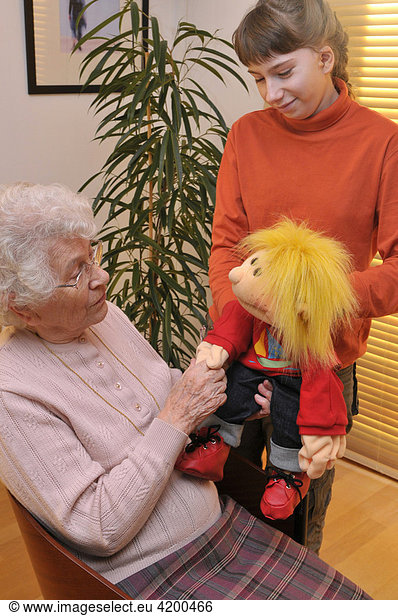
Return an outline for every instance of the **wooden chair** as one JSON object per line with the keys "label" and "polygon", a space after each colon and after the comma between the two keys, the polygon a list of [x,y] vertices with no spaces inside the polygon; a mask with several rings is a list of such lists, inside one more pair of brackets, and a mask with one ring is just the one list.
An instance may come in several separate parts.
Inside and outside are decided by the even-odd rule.
{"label": "wooden chair", "polygon": [[16,518],[44,599],[52,600],[56,599],[71,600],[114,600],[131,599],[128,595],[76,557],[56,539],[9,493],[13,510]]}
{"label": "wooden chair", "polygon": [[[76,557],[56,539],[9,493],[12,506],[44,599],[89,600],[132,599],[128,595]],[[224,480],[217,485],[220,494],[228,494],[253,514],[281,530],[300,543],[306,544],[306,524],[307,508],[305,499],[288,520],[274,522],[264,518],[259,508],[259,504],[266,481],[266,473],[231,450],[225,469]]]}

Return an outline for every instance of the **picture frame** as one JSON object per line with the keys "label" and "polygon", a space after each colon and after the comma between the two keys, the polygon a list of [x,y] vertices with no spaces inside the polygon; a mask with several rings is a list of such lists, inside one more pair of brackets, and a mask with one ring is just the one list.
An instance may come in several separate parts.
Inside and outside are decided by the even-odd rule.
{"label": "picture frame", "polygon": [[[82,46],[81,50],[71,54],[73,48],[80,37],[120,9],[120,0],[100,0],[92,6],[88,7],[82,24],[76,20],[76,6],[88,4],[90,0],[24,0],[25,33],[28,94],[92,93],[99,91],[99,86],[92,84],[83,89],[79,76],[81,62],[85,54],[93,48],[88,48],[88,43]],[[115,20],[108,27],[109,34],[116,34],[119,20]]]}

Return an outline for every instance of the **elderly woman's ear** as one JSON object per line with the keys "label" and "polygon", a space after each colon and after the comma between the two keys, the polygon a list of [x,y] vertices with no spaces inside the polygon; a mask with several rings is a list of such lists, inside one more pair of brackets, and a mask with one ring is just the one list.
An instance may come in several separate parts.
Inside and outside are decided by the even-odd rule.
{"label": "elderly woman's ear", "polygon": [[33,326],[37,323],[38,315],[30,308],[26,306],[20,307],[16,307],[13,302],[14,298],[14,293],[10,293],[10,299],[8,305],[9,310],[13,312],[26,326]]}

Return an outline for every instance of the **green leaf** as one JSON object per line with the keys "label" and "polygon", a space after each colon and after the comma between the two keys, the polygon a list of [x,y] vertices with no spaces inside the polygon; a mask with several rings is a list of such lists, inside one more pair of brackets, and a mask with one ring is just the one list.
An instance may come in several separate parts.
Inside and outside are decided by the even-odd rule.
{"label": "green leaf", "polygon": [[194,98],[190,92],[189,89],[183,88],[182,87],[182,91],[186,96],[189,100],[191,106],[189,107],[187,103],[184,103],[185,108],[187,109],[187,113],[189,112],[193,117],[195,121],[196,127],[199,128],[200,126],[200,119],[201,113],[198,108]]}
{"label": "green leaf", "polygon": [[190,31],[186,31],[176,37],[173,43],[172,51],[173,50],[174,50],[177,45],[181,42],[187,38],[191,38],[194,36],[196,36],[196,33],[189,30]]}
{"label": "green leaf", "polygon": [[178,332],[181,337],[184,337],[185,335],[184,319],[181,316],[181,312],[180,314],[179,308],[175,303],[171,303],[171,321],[173,325],[174,325],[173,330],[178,329]]}
{"label": "green leaf", "polygon": [[176,204],[178,197],[178,191],[174,191],[171,196],[168,206],[167,225],[167,229],[169,234],[173,233],[175,217],[175,212]]}
{"label": "green leaf", "polygon": [[159,109],[163,109],[166,103],[168,92],[170,85],[170,81],[167,81],[161,88],[159,93],[158,104]]}
{"label": "green leaf", "polygon": [[156,282],[156,278],[153,274],[154,273],[152,271],[148,277],[149,288],[152,300],[155,308],[160,317],[163,318],[164,314],[163,316],[164,311],[159,301],[159,294]]}
{"label": "green leaf", "polygon": [[174,184],[174,179],[175,169],[173,149],[171,135],[172,131],[170,129],[169,133],[170,137],[167,143],[166,148],[167,153],[166,154],[165,160],[166,174],[165,172],[166,180],[166,186],[168,191],[172,191]]}
{"label": "green leaf", "polygon": [[160,194],[163,189],[163,179],[164,181],[163,175],[165,163],[167,148],[169,140],[169,132],[167,129],[162,140],[160,152],[159,156],[158,179],[158,190]]}
{"label": "green leaf", "polygon": [[207,105],[214,111],[219,122],[221,127],[228,133],[228,129],[225,123],[223,116],[214,103],[209,97],[204,90],[197,81],[189,79],[197,89],[198,90],[192,90],[192,88],[186,90],[186,92],[190,91],[189,92],[199,97],[206,102]]}
{"label": "green leaf", "polygon": [[164,81],[166,72],[166,65],[167,45],[167,41],[164,40],[160,42],[159,52],[159,56],[157,61],[158,67],[159,77],[162,82]]}
{"label": "green leaf", "polygon": [[170,293],[167,293],[166,298],[164,315],[163,322],[163,348],[168,347],[166,348],[171,348],[172,344],[171,327],[171,298]]}
{"label": "green leaf", "polygon": [[151,26],[153,42],[153,46],[155,58],[157,63],[159,63],[160,53],[160,42],[159,25],[158,21],[156,17],[151,17]]}
{"label": "green leaf", "polygon": [[190,61],[192,64],[196,64],[201,66],[213,74],[221,81],[225,83],[223,75],[216,69],[202,59],[200,58],[191,58]]}
{"label": "green leaf", "polygon": [[174,277],[166,273],[166,272],[153,262],[148,260],[145,260],[146,265],[157,273],[160,279],[171,289],[178,293],[184,294],[184,290],[182,286],[176,281]]}
{"label": "green leaf", "polygon": [[175,133],[171,130],[170,134],[173,153],[175,163],[176,167],[178,184],[181,190],[182,186],[183,172],[181,158],[177,138]]}
{"label": "green leaf", "polygon": [[215,58],[209,57],[205,57],[204,56],[203,61],[207,61],[212,62],[216,64],[233,75],[243,86],[247,92],[249,91],[248,87],[246,83],[239,73],[231,67],[222,62]]}
{"label": "green leaf", "polygon": [[140,16],[138,6],[136,2],[131,2],[130,7],[130,13],[131,19],[132,31],[135,37],[139,37],[138,36],[140,29]]}
{"label": "green leaf", "polygon": [[136,90],[133,97],[131,104],[129,108],[129,115],[130,121],[132,118],[132,114],[136,107],[142,100],[144,94],[146,93],[149,82],[151,79],[151,74],[149,71],[145,74],[144,74],[140,84]]}
{"label": "green leaf", "polygon": [[[238,66],[238,64],[234,58],[230,55],[228,55],[216,49],[215,49],[208,46],[206,48],[202,47],[191,47],[189,52],[193,51],[197,51],[201,52],[205,51],[207,53],[213,54],[219,57],[224,59],[227,62],[232,64],[236,66]],[[226,41],[222,41],[224,44],[228,42]],[[225,66],[224,63],[223,66]]]}
{"label": "green leaf", "polygon": [[172,91],[171,96],[172,108],[173,126],[177,134],[180,129],[182,117],[182,113],[181,104],[180,94],[176,85],[173,81],[171,84]]}

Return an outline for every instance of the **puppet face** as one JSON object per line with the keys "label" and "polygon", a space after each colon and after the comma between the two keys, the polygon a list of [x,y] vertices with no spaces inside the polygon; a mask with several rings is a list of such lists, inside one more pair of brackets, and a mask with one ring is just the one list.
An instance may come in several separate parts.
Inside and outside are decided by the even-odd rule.
{"label": "puppet face", "polygon": [[240,248],[250,255],[241,266],[233,269],[229,274],[234,294],[241,305],[254,316],[272,326],[278,339],[282,343],[285,354],[295,365],[318,362],[322,365],[334,365],[336,361],[332,336],[337,327],[345,327],[356,313],[357,302],[349,280],[351,269],[350,257],[343,245],[335,240],[308,228],[305,223],[297,223],[288,219],[283,219],[276,226],[249,234],[241,243]]}
{"label": "puppet face", "polygon": [[271,310],[267,304],[266,295],[259,279],[262,272],[259,264],[258,253],[254,253],[239,266],[232,269],[229,274],[229,278],[232,284],[232,289],[237,299],[244,309],[257,318],[269,324],[273,323]]}

